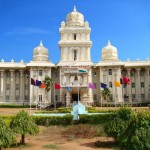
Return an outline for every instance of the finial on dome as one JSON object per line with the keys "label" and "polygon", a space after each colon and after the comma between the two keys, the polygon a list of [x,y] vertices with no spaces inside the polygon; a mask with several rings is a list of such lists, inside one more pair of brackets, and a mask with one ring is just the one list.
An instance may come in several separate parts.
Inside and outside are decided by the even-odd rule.
{"label": "finial on dome", "polygon": [[41,40],[40,42],[40,46],[43,46],[43,44]]}
{"label": "finial on dome", "polygon": [[74,6],[74,10],[72,11],[76,12],[77,10],[76,11],[76,6]]}
{"label": "finial on dome", "polygon": [[108,40],[108,45],[111,45],[110,40]]}

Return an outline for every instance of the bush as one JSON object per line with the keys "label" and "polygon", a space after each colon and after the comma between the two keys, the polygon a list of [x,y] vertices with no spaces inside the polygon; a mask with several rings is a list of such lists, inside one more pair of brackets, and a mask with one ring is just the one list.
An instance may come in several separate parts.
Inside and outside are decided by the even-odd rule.
{"label": "bush", "polygon": [[[31,105],[22,105],[8,104],[2,104],[1,106],[0,104],[0,108],[30,108],[30,106]],[[37,106],[33,105],[31,107],[34,108]]]}
{"label": "bush", "polygon": [[123,108],[119,110],[113,120],[109,121],[105,126],[104,129],[106,133],[110,136],[114,137],[119,143],[119,145],[120,149],[133,150],[149,150],[150,148],[150,113],[146,112],[136,113],[127,108]]}
{"label": "bush", "polygon": [[59,116],[33,116],[33,118],[36,124],[39,125],[47,126],[54,125],[69,125],[73,124],[73,120],[72,115],[66,115],[61,117]]}
{"label": "bush", "polygon": [[107,122],[115,116],[115,114],[111,113],[107,113],[109,114],[102,114],[88,115],[84,115],[84,114],[79,116],[79,123],[86,124],[96,124],[94,125],[99,124],[106,123]]}

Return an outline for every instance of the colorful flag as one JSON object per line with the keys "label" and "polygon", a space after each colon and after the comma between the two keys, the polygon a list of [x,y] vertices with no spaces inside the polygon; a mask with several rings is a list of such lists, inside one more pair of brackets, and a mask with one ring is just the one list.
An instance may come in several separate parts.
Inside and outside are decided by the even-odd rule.
{"label": "colorful flag", "polygon": [[36,86],[39,86],[40,87],[42,83],[40,82],[42,81],[36,80]]}
{"label": "colorful flag", "polygon": [[60,89],[61,87],[59,84],[55,83],[54,86],[55,89]]}
{"label": "colorful flag", "polygon": [[70,91],[71,89],[68,85],[66,88],[67,91]]}
{"label": "colorful flag", "polygon": [[122,79],[124,84],[130,84],[130,79],[124,76],[123,77]]}
{"label": "colorful flag", "polygon": [[114,85],[118,87],[120,87],[120,82],[116,81],[114,81]]}
{"label": "colorful flag", "polygon": [[35,87],[36,83],[35,80],[32,78],[31,79],[31,85],[34,85]]}
{"label": "colorful flag", "polygon": [[94,89],[95,89],[95,85],[93,83],[89,83],[89,88]]}
{"label": "colorful flag", "polygon": [[45,84],[43,82],[40,87],[41,88],[45,88]]}
{"label": "colorful flag", "polygon": [[82,68],[78,68],[78,72],[87,72],[87,69]]}
{"label": "colorful flag", "polygon": [[101,87],[101,88],[105,88],[103,89],[107,88],[107,84],[105,84],[101,82],[100,81]]}

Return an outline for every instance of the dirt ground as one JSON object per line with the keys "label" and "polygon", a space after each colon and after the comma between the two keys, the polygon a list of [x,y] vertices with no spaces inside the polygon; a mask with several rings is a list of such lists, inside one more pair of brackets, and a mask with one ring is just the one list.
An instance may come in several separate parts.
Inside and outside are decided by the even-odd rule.
{"label": "dirt ground", "polygon": [[[40,127],[40,132],[38,135],[34,136],[27,136],[26,139],[27,146],[26,147],[10,148],[6,150],[21,150],[19,149],[26,150],[45,150],[49,149],[62,150],[96,150],[94,149],[103,150],[113,150],[110,148],[97,148],[94,143],[98,140],[104,141],[113,140],[113,139],[106,137],[102,137],[84,138],[75,138],[73,135],[67,136],[64,135],[63,132],[65,129],[65,127],[59,126],[53,126],[49,127]],[[17,141],[21,140],[19,138],[21,137],[18,137]],[[49,145],[49,147],[45,147],[48,145]]]}

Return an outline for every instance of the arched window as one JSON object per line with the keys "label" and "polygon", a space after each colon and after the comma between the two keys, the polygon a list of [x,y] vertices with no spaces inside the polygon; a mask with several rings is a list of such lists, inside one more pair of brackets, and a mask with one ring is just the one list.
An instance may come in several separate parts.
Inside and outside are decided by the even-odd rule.
{"label": "arched window", "polygon": [[74,50],[74,61],[77,60],[77,50]]}
{"label": "arched window", "polygon": [[74,34],[74,40],[76,40],[76,34]]}

